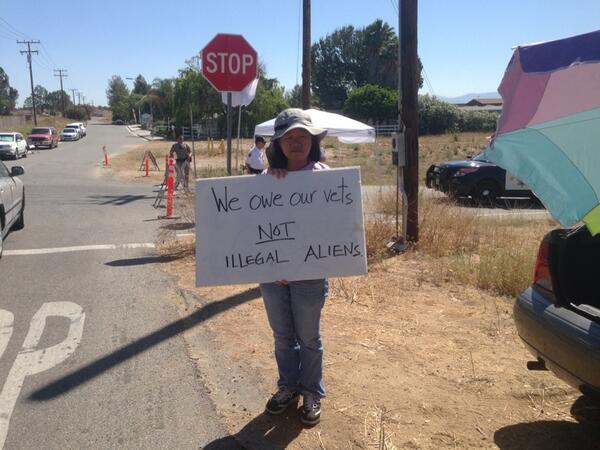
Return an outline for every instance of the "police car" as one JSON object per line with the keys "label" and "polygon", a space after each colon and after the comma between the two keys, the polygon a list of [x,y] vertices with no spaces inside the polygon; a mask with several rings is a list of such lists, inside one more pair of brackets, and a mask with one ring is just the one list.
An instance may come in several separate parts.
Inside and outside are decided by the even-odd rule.
{"label": "police car", "polygon": [[530,188],[505,170],[486,159],[484,152],[470,159],[466,160],[448,161],[430,166],[426,174],[426,186],[456,197],[471,197],[483,203],[493,203],[498,197],[523,197],[535,198]]}

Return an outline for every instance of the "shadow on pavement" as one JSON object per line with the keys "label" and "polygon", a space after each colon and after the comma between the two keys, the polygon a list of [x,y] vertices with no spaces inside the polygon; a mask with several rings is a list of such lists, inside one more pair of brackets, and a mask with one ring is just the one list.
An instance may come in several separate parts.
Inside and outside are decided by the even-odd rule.
{"label": "shadow on pavement", "polygon": [[104,264],[112,267],[124,267],[142,265],[149,264],[164,263],[172,261],[179,258],[176,256],[150,256],[146,257],[142,257],[125,259],[115,260]]}
{"label": "shadow on pavement", "polygon": [[88,196],[88,198],[93,200],[96,203],[102,205],[115,205],[120,206],[128,204],[132,202],[141,200],[150,199],[154,198],[149,196],[143,195],[120,195],[116,196],[106,195],[97,195],[95,196]]}
{"label": "shadow on pavement", "polygon": [[560,421],[547,420],[516,424],[504,427],[496,431],[494,435],[494,441],[501,450],[534,449],[568,449],[572,450],[585,449],[599,449],[600,435],[600,403],[594,401],[582,396],[577,399],[572,406],[570,412],[578,422]]}
{"label": "shadow on pavement", "polygon": [[169,230],[174,230],[174,231],[191,229],[195,227],[195,223],[187,222],[182,222],[180,223],[171,224],[163,225],[161,228]]}
{"label": "shadow on pavement", "polygon": [[279,416],[272,416],[266,413],[263,413],[253,419],[234,435],[218,439],[206,445],[203,449],[206,450],[229,449],[270,449],[268,450],[285,449],[299,435],[304,428],[300,422],[297,410],[289,408],[287,412]]}
{"label": "shadow on pavement", "polygon": [[136,340],[121,348],[33,392],[29,398],[37,401],[48,400],[64,394],[91,380],[114,367],[151,348],[223,312],[247,302],[260,297],[260,289],[256,287],[222,300],[206,304],[200,309],[192,314],[187,316]]}

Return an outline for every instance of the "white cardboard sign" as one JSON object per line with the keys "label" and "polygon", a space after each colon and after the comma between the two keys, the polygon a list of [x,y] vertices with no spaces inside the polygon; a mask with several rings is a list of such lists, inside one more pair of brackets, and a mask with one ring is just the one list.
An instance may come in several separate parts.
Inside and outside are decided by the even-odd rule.
{"label": "white cardboard sign", "polygon": [[367,268],[359,167],[339,169],[289,172],[283,180],[270,175],[241,176],[196,180],[196,286],[236,284],[255,282],[269,282],[285,279],[289,281],[365,274]]}

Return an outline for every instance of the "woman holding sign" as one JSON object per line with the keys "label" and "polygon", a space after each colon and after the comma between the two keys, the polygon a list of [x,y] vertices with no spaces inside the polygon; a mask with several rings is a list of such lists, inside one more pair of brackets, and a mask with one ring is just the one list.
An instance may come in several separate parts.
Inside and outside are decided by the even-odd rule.
{"label": "woman holding sign", "polygon": [[[321,312],[328,290],[328,283],[326,279],[291,281],[282,280],[272,283],[262,283],[260,286],[269,323],[273,331],[275,346],[275,356],[279,373],[278,390],[267,403],[266,411],[272,414],[282,414],[302,393],[303,403],[300,419],[304,424],[315,425],[320,421],[321,409],[321,399],[325,394],[322,376],[323,368],[323,348],[320,333],[320,322]],[[320,142],[327,132],[313,126],[310,116],[302,110],[292,108],[283,111],[277,116],[274,126],[274,134],[267,152],[270,168],[268,172],[279,179],[284,178],[288,171],[329,169],[328,166],[320,162]]]}

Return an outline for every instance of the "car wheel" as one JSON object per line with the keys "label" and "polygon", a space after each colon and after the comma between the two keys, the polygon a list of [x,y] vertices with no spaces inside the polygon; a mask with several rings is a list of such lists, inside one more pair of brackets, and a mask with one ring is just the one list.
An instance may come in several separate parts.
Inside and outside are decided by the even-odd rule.
{"label": "car wheel", "polygon": [[475,189],[474,194],[474,198],[482,205],[489,206],[493,205],[496,201],[499,194],[500,190],[496,182],[489,180],[484,180],[479,182]]}

